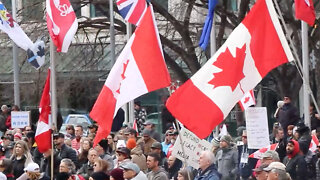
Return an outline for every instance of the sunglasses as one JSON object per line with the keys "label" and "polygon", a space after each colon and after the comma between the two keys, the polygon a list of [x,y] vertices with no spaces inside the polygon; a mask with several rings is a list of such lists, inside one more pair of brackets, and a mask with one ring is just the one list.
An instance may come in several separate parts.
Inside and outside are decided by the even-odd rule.
{"label": "sunglasses", "polygon": [[72,128],[66,128],[66,130],[72,130]]}

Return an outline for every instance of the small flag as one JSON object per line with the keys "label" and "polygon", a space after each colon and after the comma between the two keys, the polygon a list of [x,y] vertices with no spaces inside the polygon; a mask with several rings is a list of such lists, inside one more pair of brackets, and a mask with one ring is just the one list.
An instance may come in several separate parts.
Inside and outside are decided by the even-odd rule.
{"label": "small flag", "polygon": [[269,150],[273,150],[275,151],[278,146],[278,143],[274,143],[276,144],[272,144],[266,147],[260,149],[249,155],[249,158],[252,158],[261,159],[263,153],[264,153]]}
{"label": "small flag", "polygon": [[45,85],[43,91],[39,107],[39,111],[40,113],[35,136],[35,140],[37,144],[38,150],[42,153],[46,151],[51,148],[51,129],[49,123],[49,115],[51,114],[50,97],[50,93],[49,95],[50,89],[50,70],[49,68]]}
{"label": "small flag", "polygon": [[312,139],[310,143],[309,150],[312,150],[310,151],[314,152],[318,149],[317,146],[319,145],[319,141],[316,135],[312,135]]}
{"label": "small flag", "polygon": [[313,26],[315,22],[315,12],[313,2],[313,0],[295,0],[295,12],[296,18],[301,20],[304,21],[310,25],[308,26]]}
{"label": "small flag", "polygon": [[137,25],[139,25],[138,24],[140,20],[147,8],[147,5],[146,0],[117,0],[116,4],[117,4],[118,9],[122,17],[130,23]]}
{"label": "small flag", "polygon": [[53,42],[57,48],[57,52],[62,52],[66,53],[78,28],[78,23],[77,18],[71,4],[68,0],[46,0],[47,20],[47,27],[50,35]]}
{"label": "small flag", "polygon": [[242,110],[243,111],[247,109],[249,107],[253,105],[256,105],[256,103],[253,90],[248,91],[250,92],[245,93],[245,94],[242,99],[238,102]]}
{"label": "small flag", "polygon": [[204,50],[205,50],[210,40],[210,36],[213,22],[214,14],[214,9],[217,4],[218,4],[218,0],[209,0],[208,7],[208,12],[203,29],[200,39],[199,46]]}

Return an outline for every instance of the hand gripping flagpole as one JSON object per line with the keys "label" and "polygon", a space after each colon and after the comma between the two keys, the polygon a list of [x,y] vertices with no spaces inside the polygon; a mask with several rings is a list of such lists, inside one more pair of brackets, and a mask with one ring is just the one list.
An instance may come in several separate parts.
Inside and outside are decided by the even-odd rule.
{"label": "hand gripping flagpole", "polygon": [[277,1],[276,0],[272,0],[275,5],[276,10],[285,32],[286,38],[289,42],[289,46],[290,46],[293,52],[295,66],[297,67],[298,72],[304,83],[304,87],[307,89],[305,89],[311,97],[312,100],[315,106],[317,113],[319,114],[320,111],[318,105],[314,96],[311,90],[309,83],[307,83],[306,78],[310,76],[306,76],[306,72],[303,72],[303,68],[301,62],[299,61],[299,57],[297,53],[297,51],[290,36],[287,34],[288,30],[287,26],[286,25],[280,9]]}

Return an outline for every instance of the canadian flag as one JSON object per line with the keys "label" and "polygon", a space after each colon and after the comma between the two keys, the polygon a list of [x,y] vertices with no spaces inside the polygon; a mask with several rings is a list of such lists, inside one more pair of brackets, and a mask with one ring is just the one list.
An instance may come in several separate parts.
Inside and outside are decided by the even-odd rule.
{"label": "canadian flag", "polygon": [[46,0],[47,20],[47,27],[50,35],[53,42],[57,48],[57,52],[62,52],[66,53],[78,28],[78,22],[74,11],[71,4],[70,4],[69,0]]}
{"label": "canadian flag", "polygon": [[245,93],[245,94],[241,99],[239,102],[240,108],[241,106],[242,111],[246,110],[247,108],[253,105],[256,105],[256,103],[253,90],[248,91],[250,92]]}
{"label": "canadian flag", "polygon": [[307,23],[311,26],[313,26],[315,21],[315,12],[313,2],[313,0],[295,0],[295,12],[296,18],[306,22]]}
{"label": "canadian flag", "polygon": [[141,20],[137,28],[122,51],[110,72],[106,81],[90,113],[91,118],[97,122],[99,126],[97,134],[94,140],[94,146],[102,139],[106,137],[110,132],[113,118],[119,108],[126,103],[142,95],[154,90],[165,87],[170,85],[171,80],[162,53],[162,48],[153,14],[152,6],[150,5]]}
{"label": "canadian flag", "polygon": [[50,97],[49,90],[50,92],[50,70],[49,68],[45,85],[43,91],[39,107],[39,111],[40,113],[35,136],[35,140],[37,144],[38,150],[42,153],[46,151],[51,148],[51,129],[49,123],[49,115],[51,114]]}
{"label": "canadian flag", "polygon": [[312,139],[310,143],[309,150],[312,150],[310,151],[315,152],[317,149],[318,144],[319,146],[319,141],[316,135],[312,135]]}
{"label": "canadian flag", "polygon": [[258,0],[240,25],[231,33],[229,37],[213,57],[210,58],[205,65],[184,84],[173,93],[166,103],[168,110],[183,124],[200,138],[204,138],[208,136],[216,126],[226,118],[233,107],[244,95],[247,92],[254,88],[270,70],[282,64],[293,60],[293,57],[277,17],[272,1],[268,0]]}
{"label": "canadian flag", "polygon": [[272,144],[267,147],[262,148],[249,155],[249,158],[252,158],[261,159],[263,153],[264,153],[269,150],[276,150],[276,149],[278,145],[278,143],[274,143],[276,144]]}

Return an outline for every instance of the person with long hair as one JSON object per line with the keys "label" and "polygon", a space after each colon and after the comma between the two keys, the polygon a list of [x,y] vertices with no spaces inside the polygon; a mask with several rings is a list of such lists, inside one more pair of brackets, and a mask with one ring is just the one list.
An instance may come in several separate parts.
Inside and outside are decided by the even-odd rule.
{"label": "person with long hair", "polygon": [[107,138],[108,144],[107,152],[111,155],[114,155],[115,153],[116,148],[116,144],[114,142],[114,137],[115,135],[111,133],[112,134],[109,134]]}
{"label": "person with long hair", "polygon": [[30,153],[28,146],[26,142],[22,140],[18,140],[14,146],[13,153],[11,157],[10,158],[13,164],[13,173],[15,178],[17,178],[21,176],[24,172],[24,168],[30,163],[33,162],[32,157],[32,156]]}
{"label": "person with long hair", "polygon": [[189,170],[185,168],[186,169],[182,169],[178,171],[178,175],[177,179],[180,180],[193,180],[193,175]]}
{"label": "person with long hair", "polygon": [[102,172],[107,174],[108,173],[108,169],[109,165],[107,161],[100,158],[99,158],[95,160],[94,167],[94,172]]}
{"label": "person with long hair", "polygon": [[49,180],[51,179],[43,174],[45,173],[40,173],[40,168],[38,164],[36,163],[29,163],[25,169],[24,168],[25,173],[16,180],[26,180],[24,179],[31,180]]}
{"label": "person with long hair", "polygon": [[82,137],[81,140],[81,144],[79,152],[80,152],[78,156],[78,161],[80,165],[82,165],[88,162],[88,153],[91,148],[92,148],[92,144],[89,139]]}

